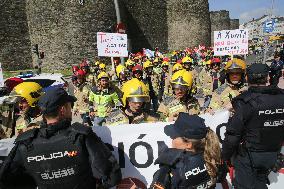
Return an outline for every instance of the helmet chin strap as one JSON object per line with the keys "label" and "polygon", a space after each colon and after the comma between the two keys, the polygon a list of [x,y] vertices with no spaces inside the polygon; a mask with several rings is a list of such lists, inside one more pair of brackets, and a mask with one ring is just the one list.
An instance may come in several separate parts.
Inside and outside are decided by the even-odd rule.
{"label": "helmet chin strap", "polygon": [[133,112],[128,106],[127,111],[133,115],[133,117],[136,117],[142,114],[143,112],[141,107],[137,112]]}
{"label": "helmet chin strap", "polygon": [[240,83],[240,81],[231,81],[232,84],[236,85]]}

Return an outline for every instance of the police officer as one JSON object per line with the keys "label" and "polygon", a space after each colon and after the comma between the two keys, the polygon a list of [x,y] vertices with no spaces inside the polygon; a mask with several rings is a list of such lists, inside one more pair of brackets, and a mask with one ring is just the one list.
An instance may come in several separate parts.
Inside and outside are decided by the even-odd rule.
{"label": "police officer", "polygon": [[100,183],[102,186],[107,188],[116,185],[121,179],[121,172],[116,160],[112,154],[106,146],[96,134],[92,132],[91,128],[77,123],[71,125],[72,117],[72,105],[76,100],[76,98],[67,94],[62,88],[50,89],[38,102],[42,110],[44,118],[46,119],[46,125],[43,125],[40,129],[36,128],[28,131],[18,136],[15,141],[15,146],[11,151],[0,170],[0,178],[1,188],[7,188],[15,186],[22,188],[25,186],[43,188],[59,188],[63,189],[80,188],[96,188],[96,183]]}
{"label": "police officer", "polygon": [[219,141],[215,133],[210,129],[206,127],[203,119],[196,115],[190,115],[186,113],[180,113],[175,123],[171,125],[167,125],[164,129],[165,134],[171,137],[172,141],[172,148],[166,149],[158,158],[154,163],[160,165],[160,169],[154,174],[152,183],[150,188],[154,189],[187,188],[202,188],[204,189],[215,188],[216,179],[218,170],[218,166],[221,162]]}
{"label": "police officer", "polygon": [[268,73],[269,69],[267,65],[263,64],[252,64],[247,70],[247,80],[250,88],[245,92],[233,99],[232,103],[235,114],[229,119],[226,131],[223,147],[222,156],[225,161],[230,161],[231,157],[234,156],[234,160],[232,162],[235,168],[235,177],[233,183],[236,188],[241,189],[258,189],[267,188],[267,177],[269,173],[269,170],[273,168],[277,160],[284,138],[284,108],[283,104],[284,100],[284,91],[278,88],[274,88],[266,85],[268,78]]}
{"label": "police officer", "polygon": [[284,64],[280,59],[281,56],[280,53],[276,52],[274,56],[274,59],[272,63],[271,62],[269,77],[270,75],[270,85],[275,86],[273,87],[277,87],[279,82],[279,80],[282,75],[282,70],[284,66]]}

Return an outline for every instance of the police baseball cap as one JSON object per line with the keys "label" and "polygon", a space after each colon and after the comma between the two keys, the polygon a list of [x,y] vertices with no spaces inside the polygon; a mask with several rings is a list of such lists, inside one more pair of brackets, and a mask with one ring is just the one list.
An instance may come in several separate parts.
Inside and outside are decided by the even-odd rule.
{"label": "police baseball cap", "polygon": [[205,120],[197,115],[190,115],[187,113],[180,113],[177,119],[174,124],[169,125],[165,126],[164,131],[165,134],[173,139],[180,137],[184,137],[190,139],[201,139],[206,137],[207,132],[207,128],[205,124]]}
{"label": "police baseball cap", "polygon": [[61,106],[68,102],[74,103],[77,100],[76,97],[70,95],[62,88],[54,88],[49,90],[41,97],[40,98],[38,104],[41,109],[43,114],[47,114],[55,111]]}
{"label": "police baseball cap", "polygon": [[268,65],[264,64],[256,63],[248,67],[246,71],[247,71],[247,75],[267,75],[269,73],[269,69]]}

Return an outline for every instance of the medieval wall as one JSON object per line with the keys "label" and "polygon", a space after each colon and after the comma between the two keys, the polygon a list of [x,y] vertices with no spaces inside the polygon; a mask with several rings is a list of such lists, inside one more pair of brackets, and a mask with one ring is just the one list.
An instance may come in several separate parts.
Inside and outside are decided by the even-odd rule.
{"label": "medieval wall", "polygon": [[43,67],[47,69],[52,65],[52,69],[62,69],[68,67],[72,64],[77,64],[85,57],[92,60],[97,54],[96,37],[96,32],[113,32],[116,20],[114,5],[113,0],[85,1],[83,5],[79,4],[79,1],[75,0],[45,1],[47,0],[27,0],[26,10],[28,19],[28,24],[31,36],[30,36],[32,44],[38,44],[40,49],[42,49],[45,53],[45,57],[43,61]]}
{"label": "medieval wall", "polygon": [[128,38],[130,39],[131,46],[131,50],[135,52],[139,51],[143,48],[155,49],[153,48],[158,47],[162,50],[167,50],[168,44],[168,37],[167,14],[167,0],[124,0],[124,8],[125,14],[124,23],[126,23],[127,29]]}
{"label": "medieval wall", "polygon": [[214,40],[214,31],[226,30],[230,30],[230,22],[229,11],[223,10],[219,10],[221,11],[214,11],[210,12],[211,28],[211,44],[213,44]]}
{"label": "medieval wall", "polygon": [[168,46],[170,50],[179,49],[183,49],[187,47],[192,47],[197,46],[200,44],[210,45],[210,30],[211,32],[210,22],[209,5],[208,0],[168,0],[168,21],[167,19],[168,27]]}
{"label": "medieval wall", "polygon": [[239,29],[239,19],[230,19],[230,29],[232,30]]}
{"label": "medieval wall", "polygon": [[[116,19],[115,8],[113,0],[84,0],[82,5],[78,0],[62,0],[58,1],[52,0],[48,1],[44,0],[9,0],[0,2],[0,61],[5,69],[21,69],[31,67],[32,62],[36,65],[36,56],[31,51],[32,45],[38,44],[40,51],[45,51],[45,57],[43,60],[43,68],[55,70],[59,69],[70,68],[69,65],[78,64],[83,58],[87,58],[92,61],[97,55],[96,36],[97,32],[115,32]],[[119,3],[121,14],[122,22],[126,24],[126,32],[130,41],[131,52],[136,52],[144,48],[153,49],[158,46],[162,51],[169,50],[183,49],[187,47],[192,47],[200,45],[198,44],[210,45],[211,37],[213,42],[213,31],[234,28],[238,27],[238,19],[229,19],[229,12],[224,10],[209,12],[209,5],[208,0],[120,0]]]}
{"label": "medieval wall", "polygon": [[26,2],[22,0],[11,0],[13,1],[7,0],[9,1],[0,1],[0,62],[4,70],[15,70],[29,68],[32,66],[31,43],[30,44],[29,32],[27,22],[27,17],[25,11]]}

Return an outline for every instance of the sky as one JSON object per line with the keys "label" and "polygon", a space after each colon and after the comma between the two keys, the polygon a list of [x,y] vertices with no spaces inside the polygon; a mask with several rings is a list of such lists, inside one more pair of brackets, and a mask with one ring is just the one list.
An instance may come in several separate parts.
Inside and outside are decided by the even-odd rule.
{"label": "sky", "polygon": [[[210,11],[223,10],[228,10],[230,13],[230,18],[232,19],[236,18],[240,19],[241,24],[248,21],[252,20],[254,18],[258,18],[264,15],[264,14],[268,14],[271,9],[271,5],[273,0],[209,0],[209,7]],[[274,0],[274,5],[273,14],[277,16],[284,16],[284,0]]]}

